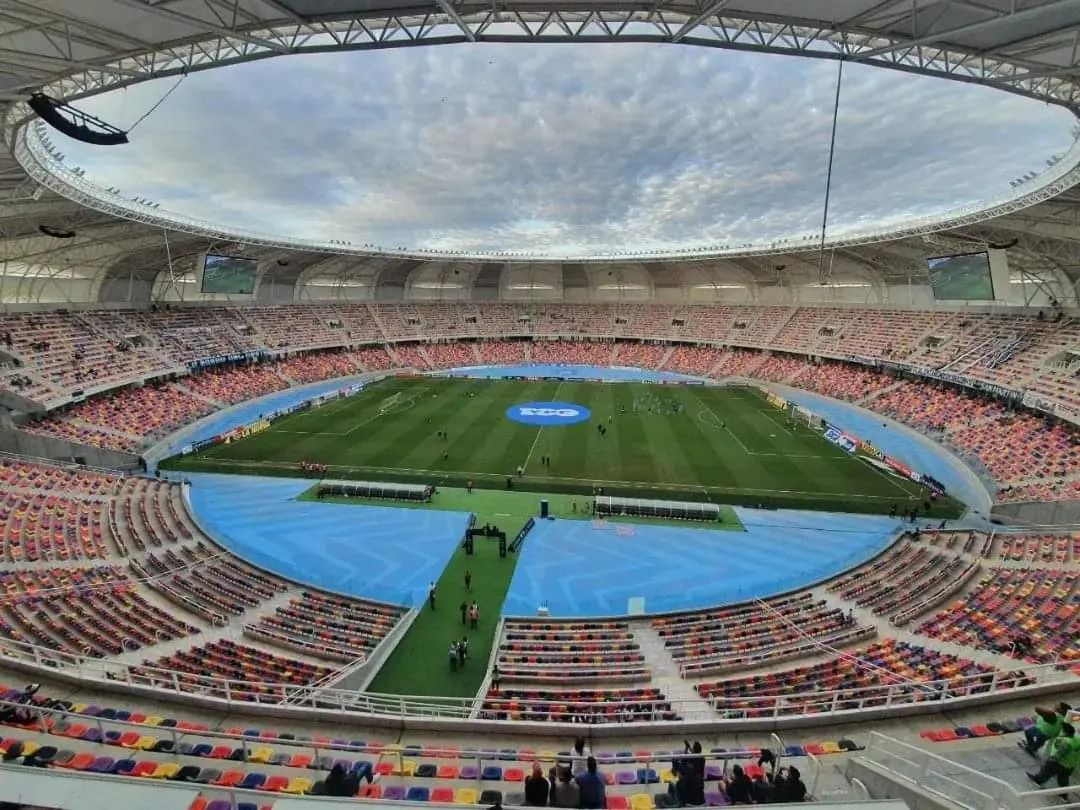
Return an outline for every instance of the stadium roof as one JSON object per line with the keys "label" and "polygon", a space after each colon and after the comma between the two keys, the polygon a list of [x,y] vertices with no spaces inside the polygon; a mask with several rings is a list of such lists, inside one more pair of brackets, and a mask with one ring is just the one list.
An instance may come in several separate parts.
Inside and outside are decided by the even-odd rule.
{"label": "stadium roof", "polygon": [[[70,100],[134,82],[266,57],[310,51],[383,48],[455,42],[652,41],[841,59],[991,86],[1076,110],[1080,107],[1080,0],[842,0],[747,2],[673,0],[644,5],[616,0],[524,0],[488,3],[398,0],[0,0],[0,31],[4,36],[0,90],[9,149],[20,148],[16,125],[27,120],[22,102],[36,88]],[[11,153],[0,159],[0,224],[4,229],[8,272],[26,279],[19,300],[35,300],[36,278],[65,279],[96,267],[92,297],[111,299],[109,281],[156,275],[168,260],[228,246],[230,234],[164,227],[147,211],[110,208],[88,197],[73,202],[44,186],[47,176],[30,177]],[[1075,283],[1080,276],[1080,225],[1073,173],[1068,173],[989,214],[914,228],[889,240],[837,244],[828,264],[844,277],[873,279],[875,283],[911,283],[926,255],[1008,245],[1011,265],[1055,285],[1058,300],[1076,303]],[[427,255],[357,255],[349,248],[295,251],[295,245],[246,241],[245,252],[270,261],[284,284],[328,267],[340,277],[386,289],[389,296],[420,275],[439,278],[450,271],[483,288],[520,256],[493,255],[458,264]],[[575,262],[560,264],[562,287],[595,286],[596,271],[646,274],[651,286],[726,285],[734,278],[755,285],[777,285],[800,267],[811,277],[818,266],[812,253],[780,245],[725,257],[669,256],[660,261],[605,259],[597,269]]]}

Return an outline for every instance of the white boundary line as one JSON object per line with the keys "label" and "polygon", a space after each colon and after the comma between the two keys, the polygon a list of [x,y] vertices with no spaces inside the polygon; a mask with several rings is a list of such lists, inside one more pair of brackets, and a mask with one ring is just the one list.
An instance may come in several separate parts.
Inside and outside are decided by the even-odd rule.
{"label": "white boundary line", "polygon": [[[523,472],[527,473],[529,463],[534,452],[540,437],[543,431],[544,426],[540,426],[539,430],[538,430],[522,468]],[[558,401],[557,398],[558,393],[564,381],[560,379],[552,395],[552,401]]]}

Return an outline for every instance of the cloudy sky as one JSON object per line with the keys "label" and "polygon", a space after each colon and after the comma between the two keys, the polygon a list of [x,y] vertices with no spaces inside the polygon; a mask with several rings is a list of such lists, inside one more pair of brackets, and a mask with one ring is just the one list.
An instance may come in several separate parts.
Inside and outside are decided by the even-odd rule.
{"label": "cloudy sky", "polygon": [[[71,165],[82,166],[93,181],[160,202],[160,207],[259,232],[378,245],[465,250],[527,250],[557,256],[765,241],[809,235],[820,229],[836,65],[825,61],[660,45],[494,45],[482,44],[283,57],[193,74],[134,132],[128,147],[89,147],[52,136]],[[1008,194],[1011,178],[1045,168],[1045,159],[1069,149],[1074,118],[1059,108],[976,86],[853,65],[845,66],[830,209],[831,233],[937,212]],[[80,107],[127,128],[176,81],[168,78],[81,102]]]}

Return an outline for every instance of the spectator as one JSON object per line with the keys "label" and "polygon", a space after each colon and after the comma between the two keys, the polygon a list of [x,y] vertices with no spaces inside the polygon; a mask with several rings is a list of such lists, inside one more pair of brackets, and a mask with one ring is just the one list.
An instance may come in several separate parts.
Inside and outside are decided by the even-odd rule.
{"label": "spectator", "polygon": [[1046,742],[1050,741],[1057,737],[1072,706],[1062,701],[1053,709],[1035,707],[1036,719],[1035,724],[1025,730],[1025,741],[1017,742],[1019,746],[1028,753],[1034,756]]}
{"label": "spectator", "polygon": [[560,767],[558,775],[558,782],[553,789],[553,806],[563,808],[579,808],[581,800],[581,794],[579,785],[573,778],[569,769]]}
{"label": "spectator", "polygon": [[341,763],[335,763],[324,783],[327,796],[342,797],[351,797],[356,795],[359,787],[357,776],[347,772]]}
{"label": "spectator", "polygon": [[726,782],[724,791],[729,800],[732,804],[748,804],[752,803],[752,796],[753,786],[752,782],[744,772],[740,765],[735,764],[732,769],[732,775]]}
{"label": "spectator", "polygon": [[532,773],[524,782],[526,806],[547,807],[550,788],[549,782],[543,775],[542,768],[539,762],[533,762]]}
{"label": "spectator", "polygon": [[1072,773],[1080,764],[1080,739],[1075,734],[1075,729],[1073,725],[1067,722],[1062,724],[1061,731],[1051,744],[1049,757],[1037,774],[1027,773],[1028,777],[1041,787],[1050,777],[1056,777],[1058,787],[1067,787]]}
{"label": "spectator", "polygon": [[774,781],[774,788],[772,796],[772,801],[779,803],[801,802],[806,800],[807,790],[805,785],[801,780],[801,773],[795,766],[780,770]]}
{"label": "spectator", "polygon": [[672,786],[676,798],[680,806],[701,806],[705,804],[703,770],[699,769],[697,758],[688,758],[681,763],[677,780]]}
{"label": "spectator", "polygon": [[586,761],[586,771],[576,777],[580,792],[581,806],[587,810],[599,810],[606,806],[605,785],[604,779],[597,771],[597,763],[594,757],[589,756]]}
{"label": "spectator", "polygon": [[455,641],[451,641],[448,652],[448,657],[451,671],[456,671],[458,664],[459,654],[458,643]]}

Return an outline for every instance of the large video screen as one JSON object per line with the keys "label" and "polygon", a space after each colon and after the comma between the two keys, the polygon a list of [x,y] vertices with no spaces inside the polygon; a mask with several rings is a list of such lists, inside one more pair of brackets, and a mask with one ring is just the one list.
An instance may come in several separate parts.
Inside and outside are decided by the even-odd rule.
{"label": "large video screen", "polygon": [[251,259],[211,254],[207,254],[204,263],[201,286],[201,292],[206,293],[241,295],[251,295],[254,291],[256,278],[257,262]]}
{"label": "large video screen", "polygon": [[934,297],[943,300],[994,300],[994,292],[988,252],[972,253],[938,257],[927,259],[931,285]]}

